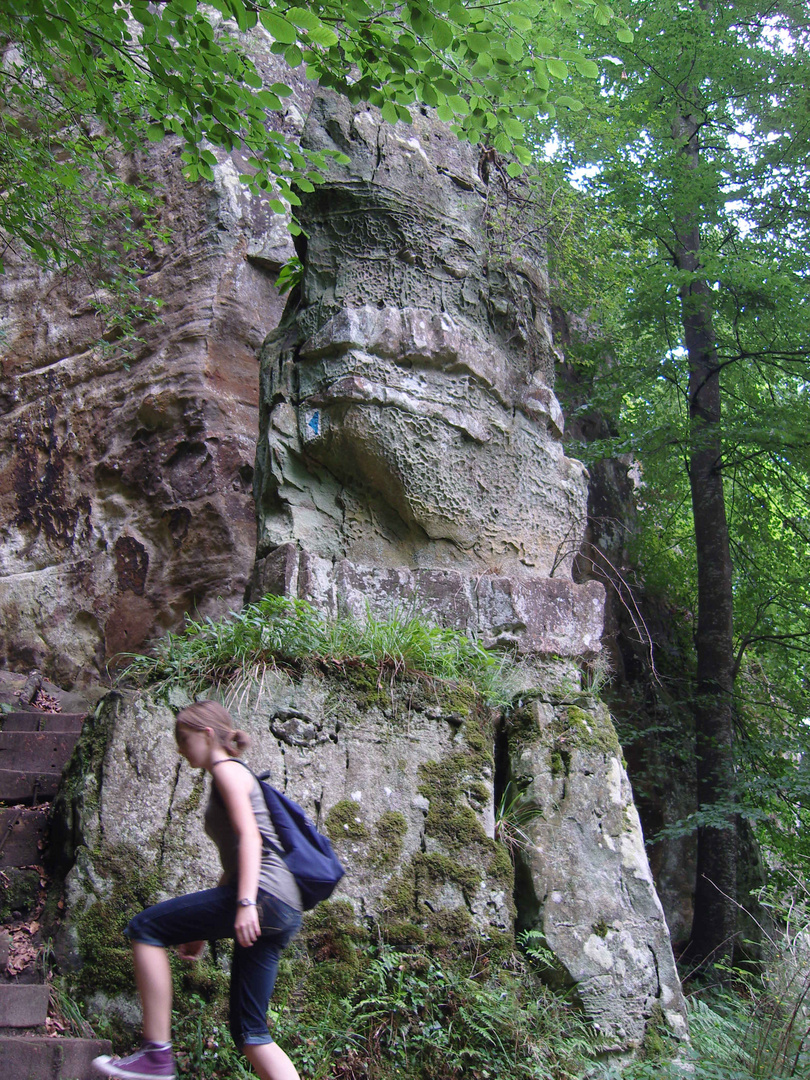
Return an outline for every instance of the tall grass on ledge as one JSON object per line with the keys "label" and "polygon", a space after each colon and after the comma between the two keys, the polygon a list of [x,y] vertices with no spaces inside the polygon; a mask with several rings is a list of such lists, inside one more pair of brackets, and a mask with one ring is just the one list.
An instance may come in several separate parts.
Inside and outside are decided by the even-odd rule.
{"label": "tall grass on ledge", "polygon": [[301,600],[270,595],[217,621],[207,617],[198,621],[187,616],[183,632],[169,633],[157,643],[153,655],[126,654],[132,659],[121,676],[162,691],[179,684],[194,694],[211,687],[228,688],[248,680],[260,681],[267,669],[279,665],[322,664],[339,668],[364,666],[377,671],[379,682],[409,673],[452,682],[471,681],[488,702],[495,706],[508,704],[511,699],[504,674],[509,658],[488,651],[460,632],[431,625],[416,614],[397,609],[387,618],[379,618],[368,610],[363,620],[352,617],[327,618]]}

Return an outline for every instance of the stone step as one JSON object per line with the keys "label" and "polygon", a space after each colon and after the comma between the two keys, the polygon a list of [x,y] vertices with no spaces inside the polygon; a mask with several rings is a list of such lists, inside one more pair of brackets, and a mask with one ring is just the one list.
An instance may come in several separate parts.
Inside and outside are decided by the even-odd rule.
{"label": "stone step", "polygon": [[4,768],[0,768],[0,802],[11,803],[24,803],[28,804],[49,801],[56,795],[62,773],[50,771],[46,773]]}
{"label": "stone step", "polygon": [[45,985],[22,985],[10,983],[0,985],[0,1028],[31,1028],[45,1025],[49,1000],[49,988]]}
{"label": "stone step", "polygon": [[37,864],[42,863],[42,851],[40,841],[44,842],[47,833],[48,817],[48,808],[15,807],[7,809],[0,809],[0,869]]}
{"label": "stone step", "polygon": [[87,718],[85,713],[56,713],[52,714],[26,711],[16,711],[5,714],[2,720],[2,732],[34,731],[49,732],[81,732],[83,721]]}
{"label": "stone step", "polygon": [[0,734],[0,770],[23,770],[39,773],[55,772],[60,774],[68,760],[78,739],[78,732],[48,732],[8,731],[2,730]]}
{"label": "stone step", "polygon": [[6,1080],[99,1080],[99,1074],[92,1069],[91,1062],[97,1056],[111,1053],[110,1041],[76,1038],[53,1038],[37,1036],[1,1036],[0,1041],[0,1075]]}

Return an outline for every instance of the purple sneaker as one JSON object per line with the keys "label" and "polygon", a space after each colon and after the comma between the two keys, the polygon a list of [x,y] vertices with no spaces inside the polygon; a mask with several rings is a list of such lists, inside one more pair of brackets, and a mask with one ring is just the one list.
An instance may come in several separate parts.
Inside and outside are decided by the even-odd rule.
{"label": "purple sneaker", "polygon": [[170,1048],[146,1043],[135,1053],[125,1058],[105,1056],[97,1057],[92,1063],[95,1069],[104,1076],[129,1080],[176,1080],[176,1074],[173,1054]]}

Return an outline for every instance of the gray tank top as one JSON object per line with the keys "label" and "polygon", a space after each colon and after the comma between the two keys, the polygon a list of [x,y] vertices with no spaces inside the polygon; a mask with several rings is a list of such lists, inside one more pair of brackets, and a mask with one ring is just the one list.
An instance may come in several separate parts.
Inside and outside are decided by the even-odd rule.
{"label": "gray tank top", "polygon": [[[250,801],[262,841],[262,853],[258,887],[298,910],[302,910],[302,902],[296,881],[275,849],[281,847],[257,779],[253,776],[253,785],[250,792]],[[209,799],[204,816],[204,830],[217,847],[225,877],[225,883],[229,884],[238,880],[238,841],[220,793],[212,779]],[[230,759],[243,767],[248,767],[237,759]]]}

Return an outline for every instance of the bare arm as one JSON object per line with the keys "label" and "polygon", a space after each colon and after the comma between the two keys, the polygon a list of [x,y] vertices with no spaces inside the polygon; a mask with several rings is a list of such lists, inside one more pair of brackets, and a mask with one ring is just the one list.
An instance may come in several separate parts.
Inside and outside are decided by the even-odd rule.
{"label": "bare arm", "polygon": [[[237,899],[245,898],[255,901],[257,897],[262,848],[262,841],[250,801],[250,794],[253,784],[252,774],[240,764],[223,764],[213,769],[214,781],[223,800],[238,842],[238,876]],[[235,914],[235,934],[240,945],[250,946],[261,934],[257,908],[253,906],[237,906]]]}

